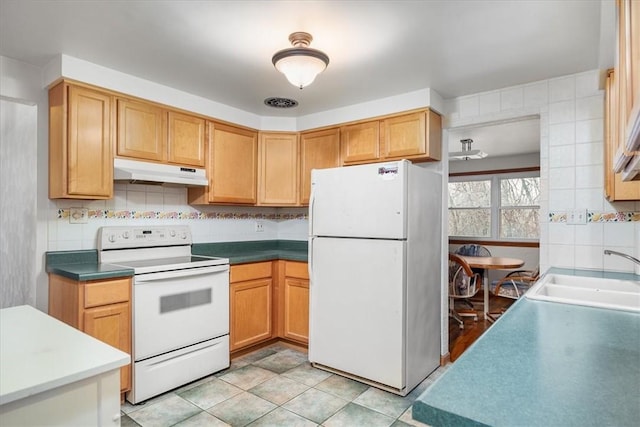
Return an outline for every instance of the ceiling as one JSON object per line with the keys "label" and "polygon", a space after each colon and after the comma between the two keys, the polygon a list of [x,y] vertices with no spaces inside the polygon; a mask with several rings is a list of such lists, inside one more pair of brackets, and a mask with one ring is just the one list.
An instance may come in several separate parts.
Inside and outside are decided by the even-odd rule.
{"label": "ceiling", "polygon": [[[163,1],[0,0],[0,55],[42,66],[61,53],[149,80],[262,116],[296,117],[427,88],[433,89],[445,99],[610,66],[613,61],[613,20],[607,10],[613,10],[613,1],[564,0],[476,1],[468,0],[422,1]],[[310,46],[328,53],[331,61],[326,71],[311,85],[301,90],[294,87],[271,65],[271,57],[278,50],[290,47],[287,36],[294,31],[307,31],[315,38]],[[274,109],[263,104],[263,99],[274,96],[297,99],[299,106],[288,110]]]}
{"label": "ceiling", "polygon": [[515,121],[511,121],[480,126],[473,126],[450,129],[448,133],[448,152],[458,152],[462,150],[461,139],[473,139],[471,149],[484,151],[489,157],[509,156],[536,153],[540,152],[540,120],[536,117]]}

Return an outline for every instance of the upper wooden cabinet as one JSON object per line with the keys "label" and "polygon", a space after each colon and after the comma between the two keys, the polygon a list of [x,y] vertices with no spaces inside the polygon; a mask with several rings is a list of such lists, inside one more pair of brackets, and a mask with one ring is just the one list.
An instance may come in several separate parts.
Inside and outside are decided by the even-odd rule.
{"label": "upper wooden cabinet", "polygon": [[168,111],[168,133],[167,146],[168,162],[172,163],[197,166],[198,167],[205,167],[205,120],[201,118],[172,111]]}
{"label": "upper wooden cabinet", "polygon": [[119,98],[117,102],[117,156],[167,163],[200,167],[205,167],[205,120],[199,117],[169,110],[155,104],[127,99]]}
{"label": "upper wooden cabinet", "polygon": [[378,120],[360,123],[343,126],[341,129],[342,160],[344,164],[349,164],[373,162],[377,161],[380,157],[380,125]]}
{"label": "upper wooden cabinet", "polygon": [[259,136],[259,159],[258,172],[259,194],[258,204],[268,206],[295,206],[298,201],[298,178],[299,174],[298,149],[298,136],[294,133],[275,133],[261,132]]}
{"label": "upper wooden cabinet", "polygon": [[428,109],[421,111],[382,118],[378,120],[364,122],[347,125],[341,128],[342,164],[355,164],[389,160],[409,159],[413,161],[429,161],[441,159],[441,117],[436,113]]}
{"label": "upper wooden cabinet", "polygon": [[609,202],[640,200],[640,181],[633,181],[623,182],[620,173],[615,173],[612,164],[617,149],[620,142],[619,133],[622,129],[619,125],[619,108],[617,76],[614,70],[609,70],[606,80],[605,91],[605,125],[604,168],[605,184],[604,186],[605,196]]}
{"label": "upper wooden cabinet", "polygon": [[188,200],[190,204],[220,203],[225,204],[255,204],[257,200],[257,182],[258,132],[218,123],[208,122],[208,134],[209,142],[207,166],[207,173],[209,180],[209,186],[205,188],[190,188],[188,192]]}
{"label": "upper wooden cabinet", "polygon": [[76,86],[63,81],[51,88],[49,92],[49,198],[90,199],[110,199],[113,194],[113,170],[112,137],[113,128],[112,109],[113,98],[109,94],[80,86]]}
{"label": "upper wooden cabinet", "polygon": [[311,171],[314,169],[322,169],[336,167],[340,166],[340,128],[333,128],[318,131],[302,132],[300,136],[300,204],[305,205],[309,203],[311,187]]}
{"label": "upper wooden cabinet", "polygon": [[163,109],[152,104],[126,99],[117,99],[117,126],[118,130],[116,155],[120,156],[163,162],[167,161],[166,144],[166,123]]}

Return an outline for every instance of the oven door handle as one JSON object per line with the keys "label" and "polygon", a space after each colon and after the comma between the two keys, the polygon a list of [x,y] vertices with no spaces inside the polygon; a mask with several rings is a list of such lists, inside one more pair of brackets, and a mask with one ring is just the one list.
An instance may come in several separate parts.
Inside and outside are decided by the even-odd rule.
{"label": "oven door handle", "polygon": [[227,272],[229,271],[229,264],[224,265],[186,269],[175,270],[163,272],[147,273],[135,275],[135,283],[137,284],[146,282],[157,281],[176,278],[206,275]]}

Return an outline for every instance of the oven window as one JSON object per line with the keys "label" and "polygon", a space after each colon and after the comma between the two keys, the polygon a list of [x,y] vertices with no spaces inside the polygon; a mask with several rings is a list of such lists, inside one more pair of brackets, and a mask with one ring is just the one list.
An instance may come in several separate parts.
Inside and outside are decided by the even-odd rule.
{"label": "oven window", "polygon": [[165,313],[188,308],[196,306],[210,304],[212,301],[212,288],[170,295],[162,296],[160,299],[160,313]]}

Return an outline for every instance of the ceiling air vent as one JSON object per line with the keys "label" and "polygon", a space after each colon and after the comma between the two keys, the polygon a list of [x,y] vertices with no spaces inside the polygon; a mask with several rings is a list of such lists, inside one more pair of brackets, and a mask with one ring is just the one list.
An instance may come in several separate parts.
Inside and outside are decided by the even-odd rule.
{"label": "ceiling air vent", "polygon": [[295,100],[287,98],[275,97],[271,97],[264,100],[265,105],[276,108],[292,108],[297,106],[298,102]]}

